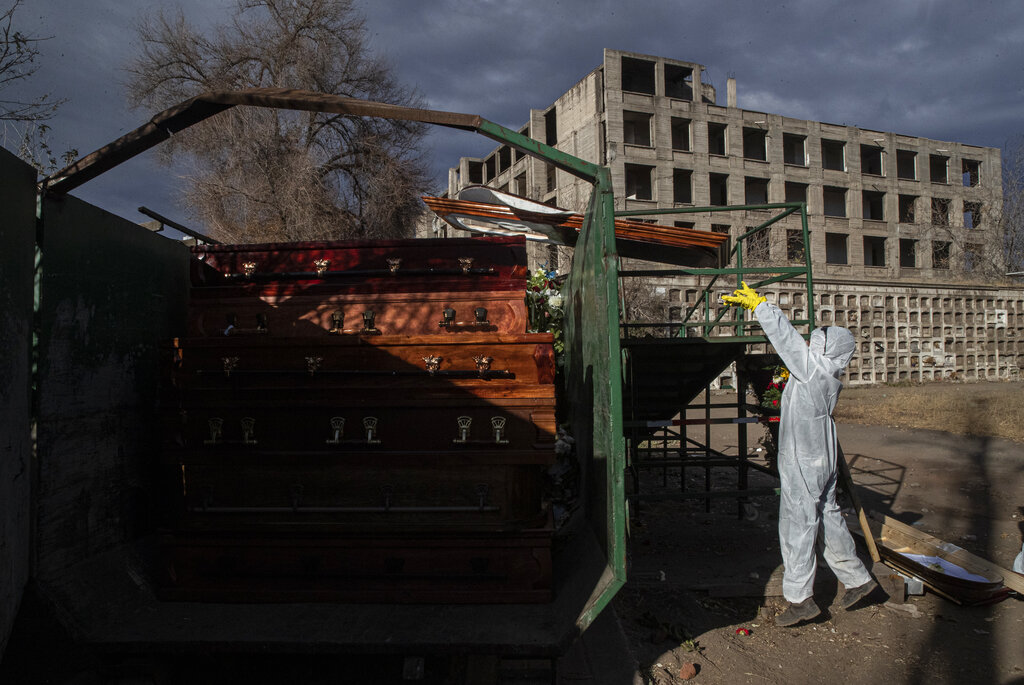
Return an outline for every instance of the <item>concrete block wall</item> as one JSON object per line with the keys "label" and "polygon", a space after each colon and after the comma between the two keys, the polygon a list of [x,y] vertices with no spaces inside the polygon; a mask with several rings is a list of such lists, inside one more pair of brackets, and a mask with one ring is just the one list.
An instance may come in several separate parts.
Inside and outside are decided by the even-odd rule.
{"label": "concrete block wall", "polygon": [[[816,326],[837,325],[849,329],[858,341],[857,351],[843,379],[849,386],[907,382],[915,383],[943,380],[974,381],[1018,381],[1024,379],[1024,288],[974,288],[874,286],[831,281],[815,282],[814,303]],[[781,286],[775,290],[764,289],[763,294],[794,320],[807,318],[807,305],[804,291]],[[666,282],[662,286],[671,319],[680,320],[680,313],[695,301],[701,291]],[[719,379],[719,386],[731,385],[734,376],[729,372]],[[772,352],[770,345],[752,346],[751,352]],[[715,332],[720,335],[730,335],[731,331],[722,327]]]}

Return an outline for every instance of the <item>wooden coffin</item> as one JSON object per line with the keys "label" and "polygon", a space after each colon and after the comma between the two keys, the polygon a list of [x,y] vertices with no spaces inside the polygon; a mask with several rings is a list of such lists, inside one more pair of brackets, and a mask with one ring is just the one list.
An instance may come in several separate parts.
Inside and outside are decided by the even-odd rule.
{"label": "wooden coffin", "polygon": [[1004,591],[1004,585],[1019,592],[1024,590],[1024,584],[1007,571],[954,545],[887,516],[872,511],[869,524],[877,543],[877,547],[883,561],[891,567],[908,575],[921,578],[930,590],[959,604],[972,605],[990,602]]}
{"label": "wooden coffin", "polygon": [[[192,289],[188,332],[189,336],[256,335],[269,333],[276,337],[310,336],[329,332],[345,335],[405,335],[478,333],[483,332],[514,333],[526,331],[527,319],[524,292],[526,273],[525,248],[520,239],[483,239],[301,243],[231,246],[222,245],[193,248]],[[368,312],[374,313],[372,327],[368,328],[363,316]],[[444,310],[454,310],[454,316],[446,320]]]}
{"label": "wooden coffin", "polygon": [[288,601],[336,601],[382,603],[521,603],[550,601],[552,592],[551,527],[503,534],[416,535],[394,537],[290,535],[222,532],[189,532],[164,537],[162,548],[164,574],[161,595],[164,599],[199,601]]}
{"label": "wooden coffin", "polygon": [[166,347],[162,396],[161,492],[166,529],[162,544],[166,598],[229,601],[380,601],[503,602],[548,601],[551,592],[550,513],[545,503],[546,469],[555,461],[555,361],[551,334],[526,334],[525,249],[521,238],[325,243],[196,247],[187,335]]}
{"label": "wooden coffin", "polygon": [[253,283],[324,282],[341,289],[374,292],[386,291],[415,292],[438,287],[438,283],[449,283],[452,290],[518,289],[527,274],[525,242],[519,236],[478,238],[308,242],[232,245],[206,245],[193,247],[192,282],[195,287],[216,286],[228,283]]}

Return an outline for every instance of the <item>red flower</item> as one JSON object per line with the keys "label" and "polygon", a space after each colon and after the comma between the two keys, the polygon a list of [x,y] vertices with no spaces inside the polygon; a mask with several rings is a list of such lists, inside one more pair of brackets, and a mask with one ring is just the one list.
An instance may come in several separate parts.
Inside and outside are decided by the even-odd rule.
{"label": "red flower", "polygon": [[778,400],[773,400],[773,406],[778,406],[779,402]]}

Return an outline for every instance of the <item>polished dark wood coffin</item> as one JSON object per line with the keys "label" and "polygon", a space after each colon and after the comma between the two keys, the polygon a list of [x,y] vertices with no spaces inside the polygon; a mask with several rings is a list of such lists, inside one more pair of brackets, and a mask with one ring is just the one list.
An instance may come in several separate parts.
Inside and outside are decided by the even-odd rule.
{"label": "polished dark wood coffin", "polygon": [[[215,246],[196,250],[188,337],[171,341],[165,354],[160,468],[166,529],[162,537],[163,587],[167,598],[221,601],[282,601],[521,602],[548,601],[551,589],[551,519],[545,499],[546,471],[555,458],[555,361],[550,334],[525,333],[525,252],[520,238],[293,244],[282,246]],[[463,321],[454,305],[464,302],[485,308]],[[350,303],[359,316],[337,315],[342,302]],[[323,274],[305,269],[318,261]]]}
{"label": "polished dark wood coffin", "polygon": [[[526,270],[524,241],[516,238],[463,239],[206,246],[194,249],[191,278],[193,284],[189,336],[239,335],[272,333],[276,337],[310,336],[322,331],[345,335],[452,335],[481,332],[517,333],[526,331],[526,309],[523,296]],[[454,310],[446,321],[445,309]],[[371,325],[364,317],[372,312]]]}

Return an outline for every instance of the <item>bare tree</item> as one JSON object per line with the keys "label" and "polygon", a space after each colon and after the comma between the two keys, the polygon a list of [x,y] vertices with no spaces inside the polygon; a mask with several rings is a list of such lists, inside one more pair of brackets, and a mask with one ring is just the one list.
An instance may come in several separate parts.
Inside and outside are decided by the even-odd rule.
{"label": "bare tree", "polygon": [[[176,135],[164,151],[166,160],[187,160],[184,199],[194,217],[204,223],[210,235],[229,242],[342,238],[410,237],[422,206],[418,197],[427,187],[427,173],[418,148],[424,129],[417,123],[257,108],[234,108]],[[135,108],[163,109],[206,91],[263,87],[296,88],[416,107],[418,98],[398,84],[387,65],[369,51],[363,21],[349,0],[237,0],[231,20],[204,33],[189,24],[181,12],[159,12],[140,21],[136,29],[142,41],[142,51],[129,64],[128,98]]]}
{"label": "bare tree", "polygon": [[[646,278],[621,278],[619,282],[620,312],[620,322],[629,325],[624,332],[626,337],[667,337],[670,333],[669,326],[655,324],[663,324],[668,320],[665,296],[658,293],[655,285]],[[627,260],[623,268],[641,268],[654,266],[650,263],[639,260]]]}
{"label": "bare tree", "polygon": [[1006,270],[1011,273],[1024,271],[1024,137],[1018,137],[1005,144],[1002,167],[1003,175],[1003,201],[1001,214],[993,219],[998,221],[1006,263]]}
{"label": "bare tree", "polygon": [[[64,100],[55,98],[49,93],[36,94],[26,96],[18,93],[39,69],[40,43],[46,38],[25,34],[15,28],[15,14],[23,0],[14,0],[0,15],[0,121],[3,127],[3,136],[6,143],[9,131],[17,143],[20,156],[44,173],[58,167],[58,159],[47,143],[48,121],[53,117]],[[64,154],[63,161],[68,162],[77,156],[77,151],[71,150]]]}

